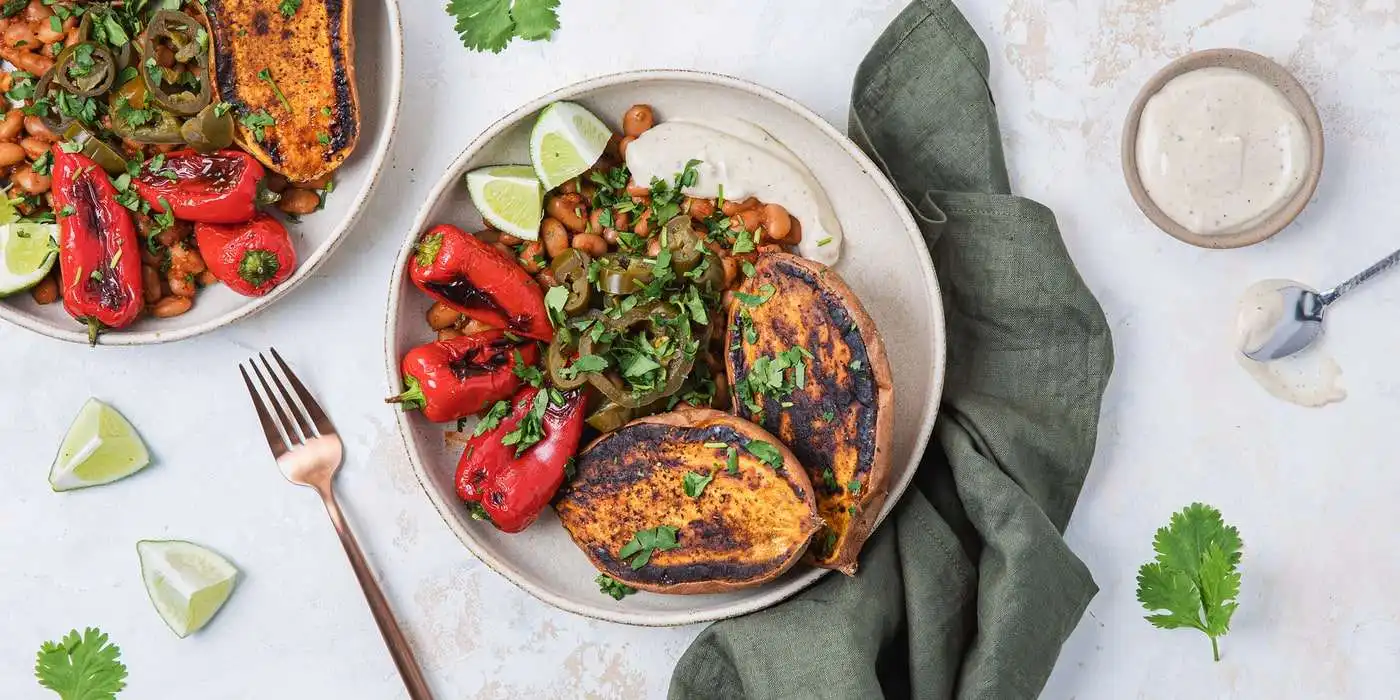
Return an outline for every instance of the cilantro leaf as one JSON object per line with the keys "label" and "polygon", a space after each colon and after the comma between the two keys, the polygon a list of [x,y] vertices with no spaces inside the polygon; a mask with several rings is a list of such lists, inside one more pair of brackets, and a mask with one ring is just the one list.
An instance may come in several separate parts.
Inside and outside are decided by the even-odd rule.
{"label": "cilantro leaf", "polygon": [[1228,633],[1230,620],[1238,605],[1237,599],[1240,591],[1240,574],[1238,570],[1243,545],[1236,528],[1225,525],[1218,509],[1195,502],[1172,517],[1168,526],[1158,530],[1154,539],[1155,560],[1143,565],[1138,572],[1137,599],[1151,614],[1145,617],[1154,626],[1165,629],[1194,628],[1206,634],[1211,640],[1214,659],[1219,662],[1218,638]]}
{"label": "cilantro leaf", "polygon": [[636,589],[611,577],[606,574],[600,574],[594,579],[595,583],[599,585],[600,592],[611,597],[615,600],[620,600],[626,596],[636,592]]}
{"label": "cilantro leaf", "polygon": [[557,14],[558,0],[516,0],[511,13],[516,23],[516,33],[523,39],[533,41],[548,39],[560,25]]}
{"label": "cilantro leaf", "polygon": [[477,437],[497,428],[501,420],[510,414],[511,404],[507,401],[501,400],[493,404],[484,416],[480,418],[472,434],[472,437]]}
{"label": "cilantro leaf", "polygon": [[446,11],[456,19],[455,30],[460,36],[463,43],[468,49],[498,53],[503,50],[515,35],[516,26],[510,12],[512,0],[449,0]]}
{"label": "cilantro leaf", "polygon": [[744,449],[775,470],[782,470],[785,462],[779,449],[773,445],[767,442],[758,440],[750,440],[744,447]]}
{"label": "cilantro leaf", "polygon": [[683,487],[685,494],[689,497],[698,499],[702,494],[706,487],[714,480],[714,473],[707,473],[703,474],[694,472],[687,471],[683,477]]}
{"label": "cilantro leaf", "polygon": [[36,655],[35,675],[40,685],[58,693],[62,700],[114,700],[116,693],[125,688],[126,668],[120,661],[120,648],[109,643],[108,635],[95,628],[87,628],[81,635],[75,630],[70,631],[60,642],[44,642]]}
{"label": "cilantro leaf", "polygon": [[678,528],[664,525],[652,529],[639,531],[619,550],[618,557],[624,561],[628,561],[633,570],[637,570],[646,565],[654,551],[663,551],[675,549],[680,547],[677,537]]}

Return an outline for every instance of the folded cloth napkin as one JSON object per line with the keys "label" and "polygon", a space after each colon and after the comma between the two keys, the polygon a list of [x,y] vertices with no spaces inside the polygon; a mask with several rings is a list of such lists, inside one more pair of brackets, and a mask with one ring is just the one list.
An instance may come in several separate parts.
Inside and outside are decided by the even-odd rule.
{"label": "folded cloth napkin", "polygon": [[917,0],[885,31],[858,70],[853,91],[850,135],[891,176],[919,220],[941,282],[948,327],[948,373],[940,415],[912,487],[864,548],[857,577],[833,574],[782,605],[708,627],[680,659],[670,686],[671,698],[1030,698],[1041,692],[1062,646],[1097,589],[1088,571],[1061,539],[1093,456],[1100,401],[1113,364],[1111,338],[1102,310],[1077,273],[1048,208],[1011,194],[993,103],[989,93],[987,49],[949,0]]}

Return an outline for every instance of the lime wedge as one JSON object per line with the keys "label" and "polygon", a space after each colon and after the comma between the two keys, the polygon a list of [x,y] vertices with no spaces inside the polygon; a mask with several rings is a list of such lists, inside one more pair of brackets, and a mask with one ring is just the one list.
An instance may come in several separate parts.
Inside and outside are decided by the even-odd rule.
{"label": "lime wedge", "polygon": [[611,130],[597,117],[581,106],[570,102],[556,102],[545,108],[540,114],[531,132],[530,153],[536,174],[546,190],[552,189],[584,172],[591,167],[603,153],[612,134]]}
{"label": "lime wedge", "polygon": [[501,231],[526,240],[537,240],[540,223],[543,218],[543,190],[531,167],[520,165],[505,165],[484,168],[467,174],[466,181],[472,201],[484,218]]}
{"label": "lime wedge", "polygon": [[[0,297],[16,293],[34,286],[48,274],[57,258],[57,225],[25,222],[0,225]],[[8,201],[0,195],[0,201],[5,201],[8,208]]]}
{"label": "lime wedge", "polygon": [[140,470],[150,463],[148,451],[131,424],[115,409],[95,399],[89,399],[80,411],[65,436],[49,476],[49,481],[54,491],[65,491],[104,484],[124,478]]}
{"label": "lime wedge", "polygon": [[227,559],[206,548],[186,541],[170,540],[144,540],[136,543],[145,588],[157,612],[171,629],[182,638],[203,628],[224,604],[233,591],[238,571]]}

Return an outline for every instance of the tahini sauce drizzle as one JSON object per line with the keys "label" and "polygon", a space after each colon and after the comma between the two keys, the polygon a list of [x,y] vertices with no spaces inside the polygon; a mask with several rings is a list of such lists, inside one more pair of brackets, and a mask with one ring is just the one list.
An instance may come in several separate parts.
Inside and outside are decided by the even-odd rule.
{"label": "tahini sauce drizzle", "polygon": [[635,182],[648,183],[654,178],[670,180],[692,160],[699,160],[696,183],[682,190],[688,196],[711,199],[718,197],[722,188],[725,200],[734,201],[755,197],[764,202],[780,204],[802,223],[802,238],[797,247],[799,255],[831,266],[839,260],[843,235],[831,202],[808,168],[786,147],[758,126],[746,121],[730,118],[712,118],[702,123],[670,118],[644,133],[628,146],[626,162]]}
{"label": "tahini sauce drizzle", "polygon": [[1275,279],[1258,282],[1245,290],[1237,305],[1235,344],[1236,355],[1242,367],[1271,395],[1281,400],[1307,407],[1319,407],[1345,399],[1347,394],[1340,382],[1341,372],[1339,365],[1325,350],[1325,334],[1309,347],[1294,355],[1265,363],[1251,359],[1244,355],[1245,350],[1257,348],[1268,338],[1269,332],[1285,312],[1283,298],[1277,291],[1288,286],[1308,287],[1295,281]]}
{"label": "tahini sauce drizzle", "polygon": [[1261,78],[1240,70],[1219,67],[1194,70],[1168,81],[1145,105],[1139,121],[1136,152],[1139,177],[1152,201],[1171,219],[1197,235],[1235,234],[1259,223],[1280,210],[1301,187],[1309,167],[1311,152],[1306,126],[1285,95]]}

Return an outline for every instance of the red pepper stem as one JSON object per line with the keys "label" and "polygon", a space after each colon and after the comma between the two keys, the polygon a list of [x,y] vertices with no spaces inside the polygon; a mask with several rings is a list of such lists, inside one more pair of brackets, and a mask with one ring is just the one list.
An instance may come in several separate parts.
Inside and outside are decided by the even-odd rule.
{"label": "red pepper stem", "polygon": [[89,317],[85,320],[88,331],[88,339],[91,347],[95,347],[100,333],[104,329],[102,324],[96,317]]}
{"label": "red pepper stem", "polygon": [[405,375],[403,380],[408,389],[399,395],[385,399],[385,403],[398,403],[405,410],[416,410],[422,408],[426,403],[426,399],[419,381],[411,375]]}

